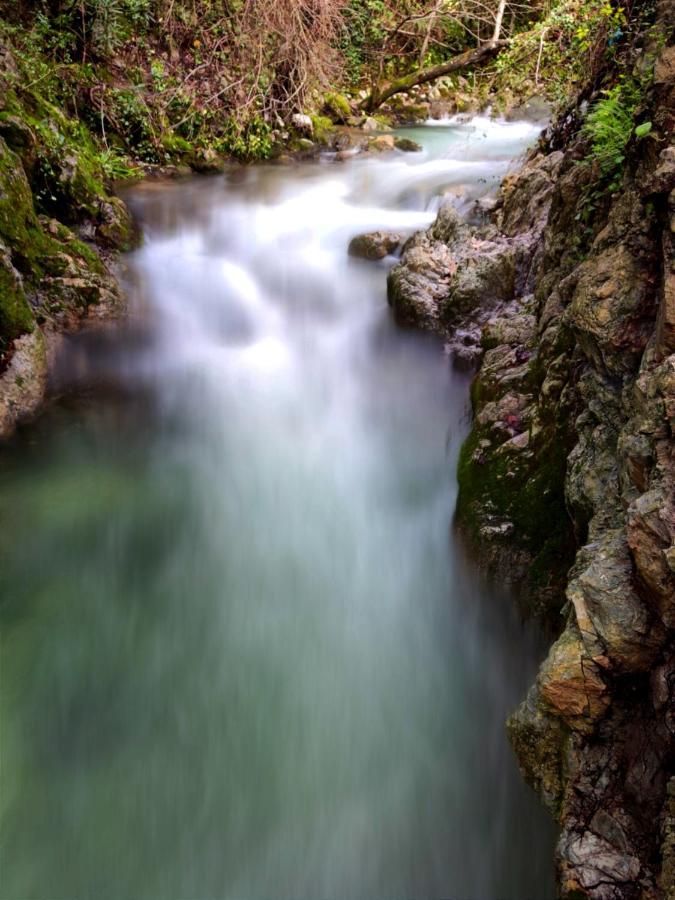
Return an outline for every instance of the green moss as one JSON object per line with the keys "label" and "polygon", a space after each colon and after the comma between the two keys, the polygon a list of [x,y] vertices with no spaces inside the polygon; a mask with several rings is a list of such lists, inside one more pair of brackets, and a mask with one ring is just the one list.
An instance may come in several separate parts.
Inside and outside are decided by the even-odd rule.
{"label": "green moss", "polygon": [[509,538],[514,550],[526,550],[533,559],[528,575],[528,593],[557,594],[562,578],[572,561],[575,547],[571,522],[565,506],[564,483],[569,445],[560,439],[554,428],[537,441],[533,454],[497,452],[495,444],[482,450],[479,443],[485,436],[474,426],[461,450],[458,467],[458,482],[457,519],[472,545],[479,547],[482,540],[481,531],[487,516],[513,523],[514,529]]}
{"label": "green moss", "polygon": [[162,146],[170,158],[177,159],[181,161],[193,155],[195,151],[192,143],[179,135],[170,132],[162,136]]}
{"label": "green moss", "polygon": [[319,115],[312,115],[310,116],[312,123],[314,140],[320,143],[327,143],[330,136],[334,128],[333,122],[328,117]]}
{"label": "green moss", "polygon": [[352,113],[349,102],[344,95],[337,93],[329,93],[325,95],[322,110],[322,114],[329,118],[332,122],[339,123],[345,123]]}
{"label": "green moss", "polygon": [[22,288],[10,270],[0,257],[0,349],[4,350],[10,342],[21,335],[33,329],[34,321],[33,315]]}
{"label": "green moss", "polygon": [[97,274],[104,274],[104,266],[98,254],[92,247],[77,239],[72,234],[67,249],[69,253],[74,255],[92,271]]}
{"label": "green moss", "polygon": [[17,155],[10,150],[4,140],[0,137],[0,239],[9,247],[26,244],[27,240],[26,228],[30,225],[37,227],[37,221],[34,210],[32,196],[21,162]]}

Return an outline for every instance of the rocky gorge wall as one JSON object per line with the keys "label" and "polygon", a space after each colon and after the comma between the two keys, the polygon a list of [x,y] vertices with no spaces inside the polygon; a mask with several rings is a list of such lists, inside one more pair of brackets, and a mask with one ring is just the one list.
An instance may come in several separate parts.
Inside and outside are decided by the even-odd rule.
{"label": "rocky gorge wall", "polygon": [[[442,208],[434,225],[410,239],[389,278],[389,299],[399,323],[441,331],[459,359],[481,361],[472,389],[473,425],[460,458],[457,527],[487,570],[520,586],[531,609],[545,617],[557,636],[528,696],[508,722],[508,732],[523,773],[561,824],[557,861],[560,896],[602,899],[675,897],[675,283],[673,246],[675,223],[675,48],[661,44],[644,106],[655,133],[650,141],[630,140],[620,188],[601,197],[590,228],[583,224],[597,170],[582,163],[588,151],[576,109],[556,125],[521,170],[503,183],[496,208],[470,226],[449,205]],[[661,35],[671,34],[674,8],[663,3],[656,17]]]}
{"label": "rocky gorge wall", "polygon": [[113,270],[115,251],[129,248],[134,238],[132,222],[124,204],[110,193],[85,133],[61,111],[39,96],[22,97],[18,89],[21,79],[11,50],[0,41],[0,439],[10,435],[17,423],[34,415],[43,400],[48,378],[48,357],[59,333],[79,327],[86,319],[106,317],[124,308]]}

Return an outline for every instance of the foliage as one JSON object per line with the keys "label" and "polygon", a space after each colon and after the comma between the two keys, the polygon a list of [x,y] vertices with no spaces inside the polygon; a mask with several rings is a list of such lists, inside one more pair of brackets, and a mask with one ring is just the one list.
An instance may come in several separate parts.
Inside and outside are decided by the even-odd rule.
{"label": "foliage", "polygon": [[486,77],[492,81],[491,87],[504,94],[522,98],[534,92],[540,92],[556,103],[562,104],[572,96],[582,83],[592,77],[602,64],[611,38],[625,25],[625,13],[621,7],[615,9],[603,0],[564,0],[559,4],[552,6],[548,14],[538,22],[529,22],[527,28],[515,36],[510,47],[496,59],[493,70],[488,70]]}
{"label": "foliage", "polygon": [[608,196],[620,188],[627,145],[633,136],[638,141],[650,135],[653,124],[649,121],[636,125],[635,121],[643,104],[646,91],[651,82],[651,70],[643,68],[639,74],[621,74],[613,86],[602,91],[600,98],[593,103],[581,128],[581,134],[588,142],[588,152],[581,164],[590,170],[591,176],[582,192],[576,219],[586,226],[586,236],[592,236],[599,210],[606,206]]}
{"label": "foliage", "polygon": [[234,119],[229,122],[217,144],[218,149],[236,158],[246,161],[257,159],[266,159],[271,156],[273,148],[271,137],[271,127],[259,116],[254,116],[250,121],[243,125]]}
{"label": "foliage", "polygon": [[609,179],[611,189],[618,187],[617,178],[624,160],[624,150],[633,131],[633,118],[640,96],[633,82],[623,79],[610,90],[603,91],[603,97],[595,103],[589,112],[582,128],[582,133],[589,139],[591,154],[590,158],[596,161],[602,178]]}

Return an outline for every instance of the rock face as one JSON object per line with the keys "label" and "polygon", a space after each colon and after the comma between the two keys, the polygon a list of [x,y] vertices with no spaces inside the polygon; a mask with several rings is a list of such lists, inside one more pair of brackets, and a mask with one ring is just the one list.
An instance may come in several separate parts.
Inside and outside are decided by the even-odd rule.
{"label": "rock face", "polygon": [[[20,156],[0,136],[0,439],[10,434],[18,422],[34,414],[42,401],[47,381],[47,367],[43,332],[76,328],[93,309],[112,310],[121,306],[121,297],[105,259],[94,246],[79,240],[71,229],[57,220],[36,214],[30,185]],[[102,246],[113,248],[127,245],[130,237],[129,217],[123,204],[115,198],[97,201],[94,217],[86,227]],[[15,145],[20,142],[13,128],[9,133]]]}
{"label": "rock face", "polygon": [[567,145],[564,152],[541,151],[504,183],[488,224],[471,228],[447,205],[431,228],[409,239],[389,279],[389,298],[398,322],[444,333],[457,354],[482,360],[472,387],[473,427],[460,456],[457,528],[490,571],[519,585],[531,609],[545,616],[558,634],[532,688],[506,726],[522,770],[561,825],[557,862],[561,897],[605,900],[675,897],[675,171],[675,148],[672,144],[675,73],[672,48],[664,48],[656,64],[654,85],[645,101],[657,140],[650,145],[629,141],[620,191],[599,198],[589,228],[579,224],[594,189],[592,167],[578,164],[586,152],[580,136],[558,140],[553,130],[549,146]]}
{"label": "rock face", "polygon": [[[398,322],[403,325],[421,327],[441,332],[454,341],[457,350],[468,359],[479,355],[480,328],[491,314],[522,293],[531,282],[533,252],[544,225],[556,173],[563,154],[557,153],[534,158],[519,175],[503,185],[499,215],[495,214],[494,222],[478,227],[467,226],[451,203],[442,206],[434,223],[430,228],[413,236],[405,245],[400,263],[391,270],[388,282],[388,298]],[[519,216],[528,216],[528,228],[520,230],[516,227]],[[517,205],[511,199],[517,184]]]}

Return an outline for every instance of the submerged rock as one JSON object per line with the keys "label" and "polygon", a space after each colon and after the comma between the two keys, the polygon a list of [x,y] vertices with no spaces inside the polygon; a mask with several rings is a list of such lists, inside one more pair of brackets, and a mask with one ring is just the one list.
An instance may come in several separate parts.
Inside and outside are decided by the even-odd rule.
{"label": "submerged rock", "polygon": [[401,137],[395,137],[394,142],[395,149],[405,152],[418,152],[422,150],[422,145],[409,138]]}

